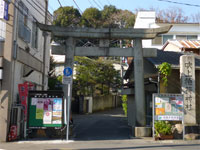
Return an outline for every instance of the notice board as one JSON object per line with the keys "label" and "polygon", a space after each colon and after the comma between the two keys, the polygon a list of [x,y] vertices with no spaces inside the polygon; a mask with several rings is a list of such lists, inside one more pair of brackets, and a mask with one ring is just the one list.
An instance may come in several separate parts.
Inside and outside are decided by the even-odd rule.
{"label": "notice board", "polygon": [[31,91],[29,92],[28,107],[28,128],[36,128],[55,127],[62,127],[63,125],[63,115],[64,111],[63,92],[61,91]]}
{"label": "notice board", "polygon": [[182,94],[153,94],[153,110],[154,120],[160,120],[177,121],[182,121],[183,119],[184,103],[184,99]]}

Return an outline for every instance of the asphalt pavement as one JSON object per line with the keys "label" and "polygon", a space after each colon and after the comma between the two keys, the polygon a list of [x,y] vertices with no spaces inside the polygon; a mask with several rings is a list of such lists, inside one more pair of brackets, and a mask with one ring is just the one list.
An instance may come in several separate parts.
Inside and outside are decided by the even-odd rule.
{"label": "asphalt pavement", "polygon": [[73,129],[74,134],[69,141],[62,140],[58,139],[31,139],[23,141],[19,141],[4,143],[0,143],[0,150],[200,150],[200,140],[193,140],[189,141],[177,140],[155,141],[150,137],[148,138],[130,138],[130,129],[127,125],[127,118],[124,116],[121,108],[117,108],[112,110],[100,112],[92,114],[82,115],[74,115],[74,131]]}

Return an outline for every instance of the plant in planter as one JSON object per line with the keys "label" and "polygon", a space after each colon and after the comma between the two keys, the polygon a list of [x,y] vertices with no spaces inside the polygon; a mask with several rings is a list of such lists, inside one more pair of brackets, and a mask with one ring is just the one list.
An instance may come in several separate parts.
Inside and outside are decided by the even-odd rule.
{"label": "plant in planter", "polygon": [[156,139],[162,139],[160,140],[165,139],[171,139],[173,138],[172,131],[172,125],[167,121],[155,121],[154,126],[156,135]]}

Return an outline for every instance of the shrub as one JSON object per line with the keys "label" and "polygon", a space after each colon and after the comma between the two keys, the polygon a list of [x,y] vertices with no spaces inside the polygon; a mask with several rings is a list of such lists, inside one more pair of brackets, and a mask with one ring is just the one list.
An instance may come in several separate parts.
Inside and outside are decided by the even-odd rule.
{"label": "shrub", "polygon": [[122,98],[122,105],[125,116],[127,116],[127,95],[123,95]]}
{"label": "shrub", "polygon": [[167,121],[155,121],[154,126],[156,134],[156,136],[163,135],[171,135],[172,133],[172,125]]}

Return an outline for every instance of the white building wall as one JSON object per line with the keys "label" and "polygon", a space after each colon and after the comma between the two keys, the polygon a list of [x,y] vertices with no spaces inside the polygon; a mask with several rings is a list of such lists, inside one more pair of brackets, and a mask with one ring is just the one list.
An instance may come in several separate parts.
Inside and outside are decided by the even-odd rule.
{"label": "white building wall", "polygon": [[[15,25],[16,25],[14,33],[14,40],[17,41],[17,45],[18,49],[20,48],[26,51],[26,48],[29,48],[29,54],[36,58],[40,61],[43,62],[44,42],[43,32],[38,28],[38,44],[37,48],[33,48],[31,43],[32,41],[32,27],[34,19],[34,18],[38,20],[37,21],[41,23],[45,23],[45,0],[35,0],[34,1],[21,0],[28,9],[28,15],[27,26],[31,31],[31,38],[30,43],[25,42],[23,39],[18,36],[19,26],[19,20],[18,22],[19,16],[19,10],[15,8],[16,13],[15,14]],[[24,83],[26,81],[33,82],[36,86],[37,90],[41,90],[42,88],[42,72],[35,71],[35,70],[27,77],[23,77],[24,66],[27,65],[15,60],[14,61],[14,84],[13,95],[14,101],[15,101],[17,97],[16,96],[18,93],[18,84]],[[47,89],[48,80],[48,76],[47,76],[49,68],[49,61],[50,39],[50,35],[49,35],[46,42],[46,46],[45,69],[46,69],[45,74],[46,74],[45,81],[45,89]],[[37,5],[41,5],[39,6],[44,9],[42,11]],[[18,5],[18,1],[17,0],[16,5]],[[34,4],[35,1],[38,4]]]}

